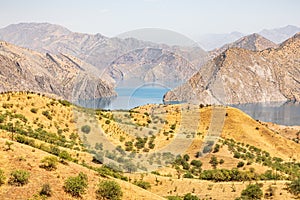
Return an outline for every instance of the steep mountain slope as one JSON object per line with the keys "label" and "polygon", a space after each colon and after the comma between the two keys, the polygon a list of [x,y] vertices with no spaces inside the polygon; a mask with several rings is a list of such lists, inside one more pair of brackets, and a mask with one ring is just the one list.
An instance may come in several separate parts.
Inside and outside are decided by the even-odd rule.
{"label": "steep mountain slope", "polygon": [[[103,69],[116,59],[121,56],[133,50],[149,47],[165,49],[187,58],[191,62],[197,66],[203,64],[206,60],[206,52],[199,47],[196,48],[192,47],[186,47],[170,46],[162,44],[157,44],[143,41],[132,38],[123,39],[117,38],[109,38],[99,34],[95,34],[95,35],[71,32],[59,26],[50,24],[22,23],[24,24],[19,24],[11,25],[0,30],[0,39],[19,45],[42,52],[61,53],[72,55],[82,60],[95,66],[99,69]],[[58,30],[55,32],[52,30]]]}
{"label": "steep mountain slope", "polygon": [[154,48],[145,48],[141,49],[135,50],[124,55],[115,60],[110,66],[108,70],[110,74],[117,82],[122,81],[127,83],[130,82],[147,82],[149,83],[154,82],[169,86],[170,87],[175,86],[172,84],[182,84],[195,73],[198,69],[190,62],[183,57],[167,50]]}
{"label": "steep mountain slope", "polygon": [[241,38],[233,43],[227,44],[210,52],[210,53],[212,57],[216,56],[220,54],[229,48],[241,48],[250,50],[255,51],[259,51],[264,50],[268,48],[275,48],[279,45],[277,45],[271,41],[263,37],[258,34],[254,33],[255,34],[248,35],[244,37]]}
{"label": "steep mountain slope", "polygon": [[272,29],[265,29],[259,32],[259,34],[278,44],[286,40],[294,35],[298,32],[300,32],[300,27],[295,26],[291,25],[286,25],[288,26]]}
{"label": "steep mountain slope", "polygon": [[267,49],[263,51],[256,52],[237,48],[230,48],[204,66],[188,81],[183,85],[165,94],[164,101],[188,101],[196,103],[212,103],[221,104],[219,103],[232,104],[258,102],[285,101],[289,100],[296,101],[300,101],[300,73],[299,69],[300,45],[300,35],[299,33],[294,36],[283,43],[276,49]]}
{"label": "steep mountain slope", "polygon": [[71,101],[78,99],[85,99],[115,96],[113,89],[113,81],[107,77],[105,81],[99,78],[100,72],[97,72],[96,68],[73,57],[65,54],[53,55],[48,53],[44,54],[15,46],[6,42],[0,41],[0,64],[1,68],[0,75],[0,92],[11,91],[30,91],[55,95]]}

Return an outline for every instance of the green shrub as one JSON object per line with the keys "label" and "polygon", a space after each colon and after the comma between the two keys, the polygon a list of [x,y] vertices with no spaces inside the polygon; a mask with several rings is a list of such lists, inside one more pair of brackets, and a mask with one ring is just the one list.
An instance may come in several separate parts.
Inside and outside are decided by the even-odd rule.
{"label": "green shrub", "polygon": [[52,117],[49,111],[43,111],[42,114],[50,120],[52,120]]}
{"label": "green shrub", "polygon": [[241,199],[248,199],[257,200],[262,198],[263,194],[263,192],[258,184],[250,184],[246,187],[247,188],[243,190],[241,194]]}
{"label": "green shrub", "polygon": [[79,197],[83,194],[84,194],[86,189],[88,186],[88,180],[87,175],[81,172],[80,172],[78,176],[74,177],[68,177],[64,184],[64,190],[68,193],[75,197]]}
{"label": "green shrub", "polygon": [[193,175],[189,172],[186,173],[182,176],[185,178],[193,178]]}
{"label": "green shrub", "polygon": [[51,186],[47,183],[48,184],[44,184],[43,183],[42,188],[39,194],[42,196],[50,197],[52,194]]}
{"label": "green shrub", "polygon": [[183,199],[184,200],[199,200],[199,198],[197,196],[193,195],[190,193],[189,193],[185,195]]}
{"label": "green shrub", "polygon": [[58,154],[59,158],[63,161],[66,160],[71,161],[72,159],[71,155],[65,150],[61,150],[63,151],[60,151],[59,156]]}
{"label": "green shrub", "polygon": [[214,168],[216,168],[218,164],[218,161],[216,156],[212,156],[209,162],[212,166]]}
{"label": "green shrub", "polygon": [[4,184],[6,179],[4,172],[1,168],[0,170],[0,186]]}
{"label": "green shrub", "polygon": [[241,162],[238,162],[237,167],[240,168],[244,166],[244,162],[243,161],[239,161]]}
{"label": "green shrub", "polygon": [[100,181],[99,185],[98,183],[98,188],[96,191],[96,195],[97,199],[112,200],[121,200],[123,193],[119,184],[114,181],[104,180],[105,181]]}
{"label": "green shrub", "polygon": [[300,196],[300,178],[297,179],[293,181],[289,184],[288,183],[288,188],[287,188],[289,192],[296,196]]}
{"label": "green shrub", "polygon": [[150,183],[145,181],[139,180],[140,181],[135,181],[134,184],[144,189],[146,189],[146,190],[151,188],[151,184]]}
{"label": "green shrub", "polygon": [[24,170],[16,170],[12,172],[11,171],[11,175],[9,179],[9,184],[18,186],[22,186],[28,183],[29,182],[29,178],[30,176],[29,172],[28,172]]}
{"label": "green shrub", "polygon": [[192,165],[199,168],[200,167],[202,166],[202,162],[199,160],[193,160],[191,161],[191,165]]}
{"label": "green shrub", "polygon": [[56,157],[52,156],[46,156],[48,157],[44,157],[41,161],[42,165],[41,163],[40,167],[45,169],[49,171],[51,171],[57,169],[58,159]]}
{"label": "green shrub", "polygon": [[31,110],[31,112],[36,114],[38,111],[38,109],[36,108],[31,108],[30,112]]}

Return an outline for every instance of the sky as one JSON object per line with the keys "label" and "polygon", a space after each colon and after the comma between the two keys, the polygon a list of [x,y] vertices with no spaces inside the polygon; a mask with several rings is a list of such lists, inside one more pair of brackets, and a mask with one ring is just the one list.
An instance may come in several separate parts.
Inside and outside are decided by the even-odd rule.
{"label": "sky", "polygon": [[93,34],[98,33],[111,37],[129,31],[142,28],[159,28],[171,30],[192,37],[209,33],[228,33],[234,31],[249,33],[258,32],[264,28],[268,29],[282,27],[288,25],[300,26],[300,0],[47,0],[1,0],[0,23],[0,28],[4,27],[10,24],[14,24],[22,22],[47,22],[61,25],[73,31]]}

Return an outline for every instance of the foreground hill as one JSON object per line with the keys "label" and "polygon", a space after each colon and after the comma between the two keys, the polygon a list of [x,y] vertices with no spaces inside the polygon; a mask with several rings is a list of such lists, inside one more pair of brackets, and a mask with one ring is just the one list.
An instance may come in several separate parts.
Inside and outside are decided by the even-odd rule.
{"label": "foreground hill", "polygon": [[13,91],[33,91],[39,93],[55,95],[71,101],[79,99],[88,99],[92,98],[109,97],[117,94],[113,91],[113,80],[105,77],[99,78],[100,74],[95,67],[76,58],[65,54],[54,55],[49,53],[43,54],[27,49],[15,46],[4,41],[0,41],[0,65],[1,69],[0,76],[0,92]]}
{"label": "foreground hill", "polygon": [[[82,199],[95,199],[95,192],[99,180],[114,180],[120,185],[123,192],[123,199],[160,199],[164,197],[177,195],[182,197],[188,193],[192,193],[200,198],[220,199],[220,193],[224,192],[222,199],[233,199],[240,196],[241,192],[251,182],[257,182],[261,184],[263,193],[267,199],[271,190],[274,199],[294,199],[293,195],[286,190],[286,184],[299,176],[299,158],[300,145],[279,135],[263,123],[258,122],[237,109],[226,107],[202,107],[190,105],[148,105],[136,108],[130,111],[106,111],[85,109],[77,107],[65,101],[59,101],[39,95],[25,92],[7,93],[0,95],[0,167],[7,179],[0,187],[0,199],[6,199],[33,198],[37,198],[43,184],[48,183],[52,189],[52,195],[49,199],[76,199],[64,190],[63,186],[68,177],[74,176],[82,172],[88,176],[88,185],[86,193],[82,195]],[[30,173],[29,183],[22,186],[16,186],[9,183],[10,173],[17,169],[22,169]],[[58,159],[57,168],[51,171],[46,170],[42,165],[41,161],[50,154]],[[124,173],[115,171],[115,168],[127,172],[139,172],[137,173]],[[139,186],[148,190],[144,190],[134,185]],[[143,158],[149,158],[144,163]],[[112,149],[107,148],[112,145]]]}
{"label": "foreground hill", "polygon": [[299,61],[298,63],[300,44],[300,35],[299,33],[281,44],[277,49],[269,49],[261,51],[252,51],[236,48],[231,48],[215,58],[200,69],[194,76],[181,86],[165,94],[164,101],[186,101],[198,103],[234,104],[260,102],[285,101],[300,101]]}

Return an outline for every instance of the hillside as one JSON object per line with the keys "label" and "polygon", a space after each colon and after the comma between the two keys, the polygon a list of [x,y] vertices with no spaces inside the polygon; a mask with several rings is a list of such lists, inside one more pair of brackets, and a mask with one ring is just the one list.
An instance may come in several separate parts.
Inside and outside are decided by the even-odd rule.
{"label": "hillside", "polygon": [[[289,181],[299,176],[299,159],[300,145],[279,135],[265,124],[257,121],[237,109],[219,106],[195,106],[187,104],[181,105],[149,105],[138,107],[129,111],[108,111],[85,109],[77,107],[65,101],[52,99],[44,96],[25,92],[7,93],[0,95],[0,164],[0,169],[4,170],[4,174],[9,177],[11,172],[16,169],[23,169],[30,173],[29,183],[22,186],[14,186],[6,182],[0,186],[0,199],[6,199],[29,198],[38,193],[44,183],[49,183],[53,191],[53,195],[48,199],[74,199],[71,195],[64,191],[63,185],[67,177],[74,176],[80,172],[87,174],[88,178],[88,186],[86,193],[82,195],[82,199],[95,199],[95,189],[99,179],[112,179],[119,183],[124,194],[123,199],[133,199],[133,193],[136,199],[162,199],[167,196],[174,195],[183,196],[187,193],[191,192],[201,198],[219,199],[222,192],[226,191],[222,199],[232,199],[238,197],[243,189],[252,181],[258,181],[262,186],[265,195],[272,186],[273,199],[293,199],[292,195],[284,189]],[[51,154],[58,158],[57,169],[48,171],[40,167],[42,159]],[[235,173],[237,177],[227,176],[222,173]],[[134,185],[148,188],[148,191],[142,189]],[[117,172],[112,169],[118,169],[127,173]],[[211,161],[214,157],[218,159],[216,163]],[[151,188],[144,186],[148,182]],[[210,173],[218,174],[218,176],[209,175]]]}
{"label": "hillside", "polygon": [[0,92],[13,91],[33,91],[38,93],[49,94],[72,101],[79,99],[87,99],[105,97],[115,96],[116,94],[113,89],[113,80],[108,77],[102,76],[100,79],[100,72],[95,67],[69,55],[65,54],[54,55],[49,53],[43,54],[28,49],[22,48],[0,40],[0,65],[1,69],[0,76]]}
{"label": "hillside", "polygon": [[296,35],[284,42],[277,49],[268,49],[261,51],[253,51],[237,48],[230,48],[209,62],[204,66],[192,77],[184,84],[165,94],[164,101],[186,101],[195,103],[212,104],[235,104],[260,102],[293,101],[300,101],[299,69],[299,61],[298,63],[300,44],[300,33]]}

